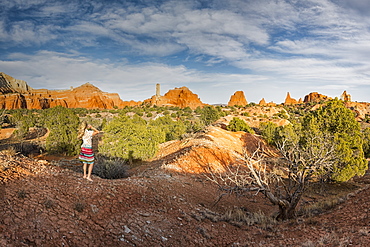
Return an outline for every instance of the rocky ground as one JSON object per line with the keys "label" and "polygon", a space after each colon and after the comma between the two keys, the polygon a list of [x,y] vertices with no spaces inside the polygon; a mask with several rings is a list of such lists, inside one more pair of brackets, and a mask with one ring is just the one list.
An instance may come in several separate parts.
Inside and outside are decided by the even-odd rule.
{"label": "rocky ground", "polygon": [[[184,143],[179,142],[177,149],[172,142],[171,147],[177,155],[172,155],[167,151],[160,154],[157,159],[137,169],[131,170],[131,176],[127,178],[109,180],[93,176],[93,183],[82,178],[82,168],[76,159],[57,159],[41,160],[33,159],[11,152],[3,152],[0,156],[0,240],[0,246],[308,246],[367,246],[370,241],[370,220],[369,216],[370,174],[337,188],[318,189],[310,192],[303,202],[308,204],[334,196],[339,190],[343,192],[339,203],[320,214],[314,214],[284,222],[274,222],[270,216],[278,210],[261,196],[249,196],[245,197],[225,196],[217,203],[219,192],[215,186],[197,173],[180,173],[163,168],[169,165],[173,167],[185,158],[185,154],[191,153]],[[218,139],[215,145],[221,149],[235,140],[223,134],[223,139]],[[214,138],[220,133],[218,129],[213,135],[209,133],[207,140]],[[182,153],[179,149],[180,145],[188,151]],[[202,146],[197,142],[197,147]]]}
{"label": "rocky ground", "polygon": [[107,180],[94,176],[94,181],[90,182],[82,178],[79,165],[71,168],[73,161],[66,162],[71,165],[57,165],[58,162],[37,161],[21,156],[10,157],[0,156],[2,164],[7,163],[7,177],[11,178],[4,182],[4,168],[2,175],[3,182],[0,191],[1,200],[0,225],[0,246],[7,246],[367,246],[370,240],[370,229],[369,206],[370,191],[367,185],[370,179],[366,177],[357,182],[357,189],[350,193],[342,203],[325,213],[316,216],[304,217],[289,221],[277,223],[267,220],[254,224],[254,218],[250,217],[250,223],[226,220],[225,215],[239,212],[233,209],[242,207],[249,215],[262,216],[259,210],[267,215],[276,210],[261,197],[245,198],[224,197],[216,206],[215,202],[218,194],[215,187],[200,176],[192,175],[172,174],[156,168],[143,169],[140,173],[124,179]]}

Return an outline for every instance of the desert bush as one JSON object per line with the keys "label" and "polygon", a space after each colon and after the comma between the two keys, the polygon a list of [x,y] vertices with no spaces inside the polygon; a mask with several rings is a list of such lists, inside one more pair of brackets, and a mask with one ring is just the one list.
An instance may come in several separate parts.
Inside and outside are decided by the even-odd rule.
{"label": "desert bush", "polygon": [[120,116],[115,118],[104,127],[103,132],[104,130],[103,143],[99,149],[102,154],[109,157],[119,157],[127,160],[138,159],[144,160],[153,157],[157,152],[159,143],[165,142],[165,133],[160,127],[146,124],[148,123],[139,117],[130,118],[126,116]]}
{"label": "desert bush", "polygon": [[363,135],[363,148],[364,154],[366,158],[370,158],[370,127],[367,128],[362,131]]}
{"label": "desert bush", "polygon": [[261,132],[262,135],[267,142],[268,143],[271,145],[275,143],[277,132],[278,127],[275,123],[271,122],[261,122],[259,126],[259,128]]}
{"label": "desert bush", "polygon": [[81,213],[82,212],[83,212],[86,206],[85,203],[78,201],[74,203],[74,210],[76,210],[76,211]]}
{"label": "desert bush", "polygon": [[159,127],[165,134],[166,138],[165,141],[180,139],[181,136],[186,133],[186,125],[181,121],[173,121],[170,116],[166,115],[168,116],[161,117],[155,120],[150,121],[150,125]]}
{"label": "desert bush", "polygon": [[17,197],[20,199],[25,199],[26,198],[28,193],[23,189],[21,189],[17,191]]}
{"label": "desert bush", "polygon": [[233,119],[232,119],[227,127],[227,130],[235,132],[238,131],[244,131],[248,133],[254,134],[255,133],[254,130],[249,127],[245,121],[237,117],[233,117]]}
{"label": "desert bush", "polygon": [[122,159],[118,158],[111,158],[105,157],[101,155],[97,155],[95,163],[93,173],[94,174],[102,178],[107,179],[117,179],[129,177],[127,172],[129,168],[126,161]]}
{"label": "desert bush", "polygon": [[[363,135],[362,135],[359,123],[356,121],[354,113],[350,109],[346,108],[342,101],[336,99],[328,102],[315,111],[310,112],[304,116],[302,123],[302,127],[306,134],[309,133],[313,133],[318,135],[327,134],[334,136],[335,147],[337,156],[339,157],[333,167],[331,178],[335,181],[340,182],[347,181],[356,175],[363,176],[367,169],[367,163],[364,157],[363,144]],[[305,140],[303,135],[303,142]]]}
{"label": "desert bush", "polygon": [[47,109],[43,111],[41,118],[45,127],[49,129],[50,133],[46,140],[46,150],[51,153],[56,153],[70,155],[75,155],[79,152],[80,146],[80,142],[77,138],[77,131],[79,124],[79,119],[77,115],[70,109],[59,106]]}
{"label": "desert bush", "polygon": [[17,129],[14,133],[15,136],[20,139],[25,137],[29,131],[29,128],[35,126],[37,121],[37,117],[33,112],[33,111],[25,109],[16,109],[18,110],[13,110],[10,121],[12,125],[16,126]]}
{"label": "desert bush", "polygon": [[197,113],[201,114],[200,115],[200,118],[204,123],[207,127],[209,125],[220,118],[222,112],[221,108],[216,108],[212,106],[205,106],[203,109],[199,108],[196,109]]}
{"label": "desert bush", "polygon": [[196,133],[201,131],[206,127],[204,123],[200,119],[196,118],[195,119],[189,120],[188,120],[184,122],[186,126],[186,133]]}

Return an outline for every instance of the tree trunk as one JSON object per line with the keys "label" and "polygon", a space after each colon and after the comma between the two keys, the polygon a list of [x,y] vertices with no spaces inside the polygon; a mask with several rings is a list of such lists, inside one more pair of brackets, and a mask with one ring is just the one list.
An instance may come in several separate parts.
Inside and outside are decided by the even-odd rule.
{"label": "tree trunk", "polygon": [[276,219],[281,221],[294,218],[296,216],[295,214],[296,210],[296,206],[294,206],[290,204],[288,204],[288,207],[286,207],[283,205],[279,205],[279,213]]}

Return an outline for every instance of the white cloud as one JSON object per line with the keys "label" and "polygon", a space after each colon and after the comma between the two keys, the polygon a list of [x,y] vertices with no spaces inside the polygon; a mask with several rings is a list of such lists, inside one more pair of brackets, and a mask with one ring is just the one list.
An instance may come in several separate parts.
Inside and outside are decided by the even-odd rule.
{"label": "white cloud", "polygon": [[[88,81],[94,82],[105,91],[118,91],[124,99],[142,100],[152,95],[154,84],[158,82],[168,89],[184,85],[198,92],[203,100],[212,103],[216,100],[227,104],[228,97],[237,90],[248,90],[253,96],[246,95],[256,101],[263,97],[267,100],[282,101],[287,91],[303,96],[311,90],[341,90],[347,88],[356,91],[360,98],[366,98],[365,90],[369,89],[370,73],[370,43],[370,18],[365,9],[369,6],[366,0],[309,0],[305,1],[271,0],[254,1],[236,0],[214,1],[206,3],[200,9],[200,1],[164,1],[154,4],[150,1],[138,3],[131,2],[104,4],[94,1],[86,2],[82,5],[74,1],[16,1],[0,2],[0,33],[1,48],[11,47],[18,48],[32,47],[33,51],[40,49],[49,49],[50,45],[62,53],[40,51],[34,55],[12,54],[11,58],[6,50],[0,57],[2,70],[32,83],[34,87],[56,88],[62,85],[75,86]],[[250,74],[206,73],[181,66],[171,66],[171,58],[177,56],[176,65],[181,61],[182,54],[187,64],[204,63],[209,66],[233,67]],[[70,53],[71,48],[85,51],[92,47],[102,58],[100,51],[107,51],[107,60],[93,59],[95,54]],[[112,54],[117,57],[117,53],[122,54],[123,63],[111,63],[108,58]],[[129,64],[130,61],[148,61],[147,63]],[[5,11],[11,8],[18,9],[18,13]],[[220,85],[226,88],[219,93]],[[214,97],[208,95],[209,91]]]}
{"label": "white cloud", "polygon": [[[161,83],[163,94],[169,90],[178,87],[186,86],[200,97],[203,102],[210,103],[227,103],[231,95],[236,91],[243,90],[243,87],[250,88],[254,85],[267,81],[269,78],[262,76],[238,74],[209,73],[205,73],[195,70],[191,70],[183,66],[170,66],[158,63],[147,63],[134,65],[122,64],[113,64],[108,61],[93,61],[75,54],[64,54],[46,51],[42,51],[33,55],[27,55],[19,53],[13,54],[6,60],[0,61],[0,66],[4,72],[16,78],[27,81],[31,87],[36,88],[59,89],[66,89],[72,86],[78,86],[86,82],[91,82],[102,90],[108,92],[118,92],[123,100],[135,100],[140,101],[151,97],[155,92],[155,83]],[[260,96],[256,95],[257,100]]]}

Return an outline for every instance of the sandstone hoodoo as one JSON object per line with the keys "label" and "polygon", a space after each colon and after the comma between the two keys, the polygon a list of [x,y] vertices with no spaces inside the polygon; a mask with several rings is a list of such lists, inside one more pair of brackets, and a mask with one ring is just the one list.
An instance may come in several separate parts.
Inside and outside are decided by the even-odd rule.
{"label": "sandstone hoodoo", "polygon": [[272,102],[272,101],[268,103],[266,102],[264,98],[262,98],[259,103],[258,105],[263,106],[276,106],[276,103]]}
{"label": "sandstone hoodoo", "polygon": [[236,91],[231,97],[228,103],[228,106],[244,106],[248,104],[248,103],[245,96],[243,91]]}
{"label": "sandstone hoodoo", "polygon": [[186,87],[182,87],[180,88],[176,88],[168,91],[164,96],[160,96],[158,91],[153,97],[144,101],[144,103],[152,105],[163,106],[173,106],[182,108],[189,107],[192,109],[196,109],[198,107],[203,107],[205,104],[199,99],[198,95],[192,92]]}
{"label": "sandstone hoodoo", "polygon": [[351,100],[351,95],[349,94],[345,91],[344,91],[341,96],[341,98],[340,96],[341,100],[348,102],[352,101]]}
{"label": "sandstone hoodoo", "polygon": [[288,91],[284,104],[287,105],[293,105],[298,104],[298,101],[296,99],[292,98],[291,97],[289,92]]}

